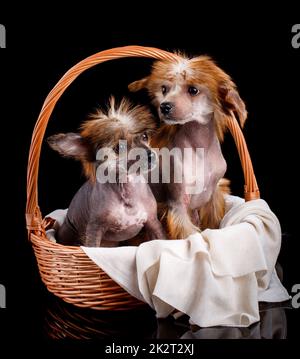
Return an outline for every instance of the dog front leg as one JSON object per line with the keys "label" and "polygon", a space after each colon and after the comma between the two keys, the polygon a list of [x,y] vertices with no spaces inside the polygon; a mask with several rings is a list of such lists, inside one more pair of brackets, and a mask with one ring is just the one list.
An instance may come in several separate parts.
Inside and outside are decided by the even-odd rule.
{"label": "dog front leg", "polygon": [[149,240],[160,239],[166,239],[167,237],[162,225],[158,219],[156,218],[158,217],[149,218],[145,225],[145,228],[147,232],[149,239]]}
{"label": "dog front leg", "polygon": [[205,230],[206,228],[215,229],[219,228],[221,221],[225,214],[225,201],[224,194],[228,193],[229,191],[228,187],[217,186],[217,187],[212,196],[209,202],[205,204],[202,208],[200,208],[198,212],[199,214],[199,219],[202,230]]}
{"label": "dog front leg", "polygon": [[199,214],[197,210],[190,210],[189,213],[189,215],[193,224],[197,227],[200,228],[200,221]]}
{"label": "dog front leg", "polygon": [[188,213],[186,209],[183,205],[178,204],[169,207],[167,214],[167,221],[168,235],[170,239],[184,239],[195,232],[199,232],[199,228],[193,224]]}
{"label": "dog front leg", "polygon": [[101,246],[101,242],[104,234],[104,228],[100,226],[98,221],[93,221],[88,223],[86,230],[85,238],[83,239],[82,244],[83,246],[92,247],[99,247]]}

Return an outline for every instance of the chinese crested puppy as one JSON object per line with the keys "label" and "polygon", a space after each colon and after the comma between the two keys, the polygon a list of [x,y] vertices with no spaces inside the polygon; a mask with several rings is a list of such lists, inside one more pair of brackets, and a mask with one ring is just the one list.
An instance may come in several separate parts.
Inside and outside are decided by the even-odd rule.
{"label": "chinese crested puppy", "polygon": [[[64,156],[81,161],[87,180],[72,199],[64,222],[57,232],[57,239],[59,243],[67,245],[79,245],[96,247],[101,246],[112,247],[117,246],[119,242],[134,238],[144,227],[148,239],[157,239],[166,237],[157,216],[157,204],[152,192],[144,178],[144,174],[151,170],[156,160],[156,156],[149,146],[149,137],[156,127],[155,122],[148,110],[144,107],[140,106],[133,107],[128,101],[123,99],[118,107],[115,103],[115,99],[111,98],[108,111],[97,110],[81,127],[80,133],[57,134],[48,138],[48,142],[52,148]],[[139,161],[131,152],[136,151]]]}
{"label": "chinese crested puppy", "polygon": [[[160,149],[165,148],[171,150],[177,147],[183,151],[189,147],[194,155],[181,158],[175,156],[171,166],[175,169],[181,166],[183,174],[181,184],[173,180],[168,183],[150,184],[157,201],[165,207],[167,226],[170,238],[185,238],[192,233],[200,229],[211,228],[218,228],[225,211],[224,194],[229,192],[229,181],[222,178],[226,170],[226,163],[221,152],[220,143],[223,139],[227,121],[235,113],[238,117],[242,127],[245,123],[247,112],[245,106],[238,93],[235,85],[228,74],[218,67],[211,58],[204,56],[188,58],[179,54],[176,60],[164,60],[155,62],[150,75],[129,85],[129,89],[134,92],[145,88],[150,95],[153,103],[158,111],[161,122],[160,128],[151,140],[151,147]],[[191,191],[188,187],[198,182],[194,174],[200,164],[202,168],[200,184],[196,190]],[[163,174],[164,168],[160,157],[160,170]],[[196,151],[200,148],[202,152]]]}

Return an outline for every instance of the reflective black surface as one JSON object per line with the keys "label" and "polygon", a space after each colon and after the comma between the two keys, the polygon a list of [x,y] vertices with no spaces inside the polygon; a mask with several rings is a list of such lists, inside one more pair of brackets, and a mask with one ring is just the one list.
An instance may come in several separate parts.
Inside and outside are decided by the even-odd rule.
{"label": "reflective black surface", "polygon": [[141,310],[121,311],[117,312],[99,311],[88,309],[79,308],[65,302],[48,294],[47,305],[45,312],[43,330],[45,338],[56,339],[285,339],[287,336],[287,324],[286,311],[291,309],[290,302],[271,304],[260,304],[260,322],[254,324],[247,328],[231,327],[219,327],[201,328],[197,326],[189,324],[188,316],[184,315],[176,320],[172,317],[161,319],[156,319],[155,314],[152,310],[147,307]]}

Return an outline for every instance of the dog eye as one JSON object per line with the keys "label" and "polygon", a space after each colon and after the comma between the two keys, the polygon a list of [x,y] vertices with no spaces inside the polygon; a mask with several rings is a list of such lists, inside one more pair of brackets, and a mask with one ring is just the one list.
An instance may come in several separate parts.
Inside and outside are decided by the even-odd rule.
{"label": "dog eye", "polygon": [[167,92],[167,88],[164,84],[161,88],[162,94],[166,94]]}
{"label": "dog eye", "polygon": [[199,91],[196,87],[192,86],[191,85],[188,89],[188,93],[192,96],[194,96],[198,94],[199,92]]}
{"label": "dog eye", "polygon": [[149,134],[145,133],[144,134],[143,133],[141,137],[142,141],[147,142],[148,140],[148,135]]}

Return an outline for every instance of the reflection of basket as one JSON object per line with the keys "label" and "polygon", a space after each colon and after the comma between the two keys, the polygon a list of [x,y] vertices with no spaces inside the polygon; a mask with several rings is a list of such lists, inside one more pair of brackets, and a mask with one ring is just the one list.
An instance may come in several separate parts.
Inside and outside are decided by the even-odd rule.
{"label": "reflection of basket", "polygon": [[[102,310],[118,310],[134,308],[143,304],[131,296],[116,284],[112,279],[87,257],[80,247],[63,246],[49,241],[46,236],[45,231],[47,221],[43,220],[38,206],[37,187],[39,163],[42,142],[48,121],[56,103],[69,85],[84,71],[102,62],[125,57],[145,57],[157,59],[175,59],[177,55],[158,49],[138,46],[127,46],[103,51],[89,57],[80,62],[69,70],[59,81],[46,98],[33,132],[28,164],[26,220],[30,238],[37,260],[41,277],[49,291],[62,298],[67,302],[83,307],[89,307]],[[245,179],[245,200],[259,198],[259,193],[250,158],[244,138],[237,122],[234,117],[228,121],[228,126],[234,138],[240,157]]]}
{"label": "reflection of basket", "polygon": [[155,332],[157,325],[155,316],[149,306],[144,306],[137,310],[131,312],[125,311],[96,311],[89,308],[78,308],[59,299],[51,296],[47,301],[47,310],[44,323],[44,331],[47,338],[56,339],[101,339],[112,338],[116,339],[127,338],[151,338]]}

